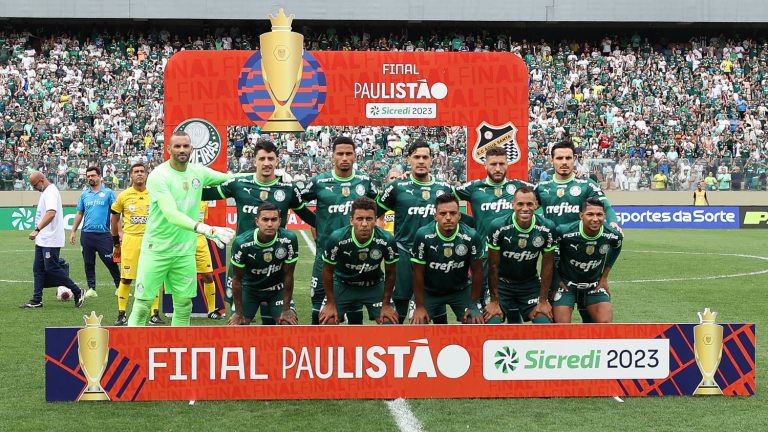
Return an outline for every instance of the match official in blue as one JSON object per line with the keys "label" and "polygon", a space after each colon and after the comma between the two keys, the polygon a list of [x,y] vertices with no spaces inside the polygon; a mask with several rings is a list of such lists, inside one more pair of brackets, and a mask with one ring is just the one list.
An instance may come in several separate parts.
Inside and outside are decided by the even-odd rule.
{"label": "match official in blue", "polygon": [[95,274],[95,256],[98,252],[99,257],[109,271],[113,279],[116,290],[119,286],[120,274],[118,264],[113,261],[113,240],[110,228],[110,207],[116,200],[116,195],[111,189],[103,185],[101,181],[101,171],[99,167],[92,166],[86,169],[86,178],[89,187],[83,191],[78,202],[76,215],[70,237],[70,243],[74,246],[77,232],[82,220],[83,226],[80,241],[88,288],[85,297],[97,297]]}

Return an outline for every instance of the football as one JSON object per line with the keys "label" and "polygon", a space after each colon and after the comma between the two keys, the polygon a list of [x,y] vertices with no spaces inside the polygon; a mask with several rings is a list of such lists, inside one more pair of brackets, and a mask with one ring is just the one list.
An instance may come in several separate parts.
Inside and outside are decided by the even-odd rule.
{"label": "football", "polygon": [[72,291],[68,288],[64,286],[59,286],[57,290],[57,296],[58,300],[63,301],[69,301],[73,296],[73,295]]}

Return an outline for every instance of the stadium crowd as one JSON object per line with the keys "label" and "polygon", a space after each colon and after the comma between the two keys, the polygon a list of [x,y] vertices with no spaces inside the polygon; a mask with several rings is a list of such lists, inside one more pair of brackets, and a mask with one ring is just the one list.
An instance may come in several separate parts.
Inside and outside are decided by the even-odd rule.
{"label": "stadium crowd", "polygon": [[[568,136],[575,143],[580,161],[578,169],[600,181],[606,189],[642,190],[647,189],[692,190],[703,180],[709,190],[766,190],[768,107],[768,42],[735,36],[697,37],[678,43],[662,43],[634,33],[605,36],[602,40],[514,40],[502,31],[456,32],[437,30],[410,38],[407,32],[384,34],[343,31],[330,26],[321,31],[303,28],[307,50],[510,51],[522,57],[530,71],[529,175],[534,183],[551,176],[546,155],[549,145]],[[29,172],[40,169],[61,189],[83,189],[86,166],[102,165],[106,185],[123,189],[128,179],[127,167],[138,161],[153,167],[160,163],[163,141],[163,69],[170,56],[181,50],[258,49],[258,33],[223,27],[200,30],[197,36],[174,34],[166,30],[90,31],[69,32],[10,28],[0,31],[0,185],[4,191],[27,188]],[[429,128],[326,127],[309,129],[306,134],[271,136],[283,149],[282,169],[298,181],[329,169],[329,143],[335,135],[347,135],[360,143],[359,167],[380,180],[392,165],[402,165],[403,148],[415,138],[423,138],[440,151],[436,167],[443,180],[455,183],[464,181],[466,135],[461,127]],[[229,169],[236,172],[251,169],[248,157],[260,135],[258,127],[232,127],[229,134]]]}

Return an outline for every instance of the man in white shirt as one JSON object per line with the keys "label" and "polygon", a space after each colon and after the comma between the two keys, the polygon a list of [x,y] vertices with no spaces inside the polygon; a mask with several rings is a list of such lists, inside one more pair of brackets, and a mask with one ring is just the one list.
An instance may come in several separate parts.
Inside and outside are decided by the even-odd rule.
{"label": "man in white shirt", "polygon": [[33,266],[34,282],[33,298],[28,302],[19,307],[33,309],[42,307],[43,287],[48,286],[64,286],[72,290],[74,303],[77,308],[82,306],[84,298],[82,290],[71,280],[68,274],[68,264],[59,257],[59,253],[65,242],[63,211],[59,190],[41,172],[35,171],[29,177],[30,184],[34,190],[41,192],[35,219],[35,230],[29,234],[29,239],[35,241],[35,257]]}

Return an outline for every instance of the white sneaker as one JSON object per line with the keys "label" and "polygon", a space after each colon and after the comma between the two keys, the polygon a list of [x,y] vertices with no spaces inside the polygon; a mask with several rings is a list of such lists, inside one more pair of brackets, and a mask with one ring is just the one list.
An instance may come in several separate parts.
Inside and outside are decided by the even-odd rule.
{"label": "white sneaker", "polygon": [[96,290],[92,289],[87,289],[85,296],[87,298],[93,298],[98,297]]}

